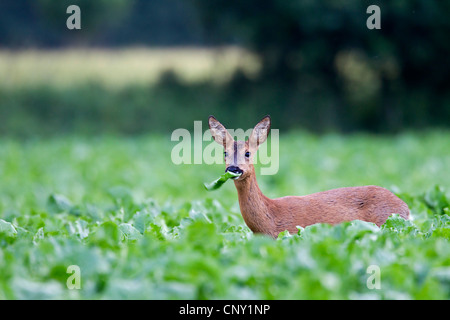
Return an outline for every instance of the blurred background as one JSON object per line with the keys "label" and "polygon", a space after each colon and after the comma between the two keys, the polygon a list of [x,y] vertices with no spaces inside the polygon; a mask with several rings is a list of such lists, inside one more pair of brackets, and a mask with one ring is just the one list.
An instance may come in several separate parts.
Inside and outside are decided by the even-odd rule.
{"label": "blurred background", "polygon": [[[151,132],[169,133],[176,128],[192,128],[193,120],[204,120],[211,114],[230,126],[248,128],[266,114],[271,114],[276,127],[286,131],[297,128],[314,132],[348,132],[361,131],[394,133],[407,129],[447,128],[450,124],[450,1],[424,0],[370,1],[352,0],[278,1],[136,0],[60,0],[1,0],[0,5],[0,134],[23,137],[78,133],[88,135],[101,133],[136,134]],[[69,30],[66,26],[67,6],[77,4],[81,10],[81,30]],[[373,3],[381,8],[381,30],[368,30],[366,8]]]}
{"label": "blurred background", "polygon": [[[450,226],[450,0],[213,0],[0,0],[0,299],[339,299],[449,299]],[[194,132],[194,120],[201,120],[205,131],[211,113],[230,129],[251,129],[266,113],[272,116],[272,128],[279,129],[279,147],[271,149],[273,133],[267,142],[272,161],[279,159],[279,171],[273,175],[260,175],[261,161],[255,166],[259,187],[268,198],[308,194],[340,187],[378,185],[393,191],[409,205],[414,220],[402,223],[394,219],[378,233],[366,224],[314,227],[297,237],[276,242],[252,235],[241,215],[235,186],[231,181],[215,192],[207,192],[202,183],[212,181],[225,171],[225,164],[176,165],[170,158],[178,141],[171,141],[171,133],[179,127]],[[382,266],[383,290],[368,290],[366,267],[370,265]],[[82,271],[82,290],[67,290],[69,265],[79,265]],[[81,7],[81,30],[69,30],[66,25],[69,5]],[[369,30],[366,25],[370,4],[381,8],[381,30]],[[204,141],[201,149],[191,144],[191,153],[205,150],[209,142]]]}

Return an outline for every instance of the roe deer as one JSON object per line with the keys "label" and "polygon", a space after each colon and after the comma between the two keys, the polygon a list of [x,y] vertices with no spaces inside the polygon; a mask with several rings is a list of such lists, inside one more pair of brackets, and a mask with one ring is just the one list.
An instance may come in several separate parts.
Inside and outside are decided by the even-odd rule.
{"label": "roe deer", "polygon": [[287,230],[291,233],[298,232],[296,226],[304,227],[317,223],[337,224],[345,221],[360,220],[371,222],[381,226],[391,214],[396,213],[405,219],[409,219],[409,209],[406,203],[385,188],[374,186],[348,187],[335,189],[303,196],[288,196],[274,199],[270,199],[263,194],[257,184],[253,162],[253,158],[260,144],[264,143],[267,138],[271,123],[270,116],[266,116],[256,125],[247,141],[235,141],[224,126],[215,117],[209,116],[209,127],[214,140],[223,146],[226,165],[226,171],[242,174],[233,180],[237,190],[241,213],[247,226],[254,232],[266,234],[275,238],[280,232]]}

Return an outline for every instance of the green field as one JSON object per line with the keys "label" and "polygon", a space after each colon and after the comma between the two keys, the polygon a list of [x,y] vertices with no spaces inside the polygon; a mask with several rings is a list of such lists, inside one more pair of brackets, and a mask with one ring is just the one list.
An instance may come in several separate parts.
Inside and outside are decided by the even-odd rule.
{"label": "green field", "polygon": [[[269,197],[306,194],[338,187],[374,184],[391,189],[410,205],[413,221],[405,221],[394,216],[382,227],[358,221],[335,226],[317,225],[300,230],[298,235],[281,234],[277,240],[252,234],[240,215],[235,186],[229,181],[219,190],[207,193],[201,183],[217,178],[224,170],[224,165],[174,165],[169,157],[174,144],[168,135],[149,135],[126,137],[108,135],[92,137],[70,136],[24,140],[0,138],[0,299],[117,299],[362,299],[450,299],[450,172],[450,133],[443,131],[423,133],[406,133],[395,136],[350,135],[344,136],[331,134],[320,136],[300,132],[284,133],[280,131],[280,171],[274,176],[257,176],[261,189]],[[67,288],[68,266],[79,266],[81,289]],[[367,282],[371,275],[367,268],[372,265],[379,266],[381,289],[368,289]]]}

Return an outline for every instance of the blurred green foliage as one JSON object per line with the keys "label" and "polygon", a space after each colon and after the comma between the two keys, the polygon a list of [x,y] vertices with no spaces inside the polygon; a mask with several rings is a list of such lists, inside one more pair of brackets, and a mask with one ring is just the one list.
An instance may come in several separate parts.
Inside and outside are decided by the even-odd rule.
{"label": "blurred green foliage", "polygon": [[[393,132],[406,129],[450,126],[449,67],[449,4],[444,1],[380,1],[382,30],[367,30],[366,25],[368,1],[213,1],[101,1],[73,0],[82,10],[82,29],[72,33],[65,26],[67,1],[0,1],[0,41],[3,53],[16,56],[16,49],[31,55],[31,64],[0,63],[0,299],[84,298],[271,299],[346,299],[449,298],[449,188],[450,138],[448,131],[406,132],[391,136],[364,134],[342,136],[332,132],[361,130]],[[272,114],[273,128],[281,128],[279,172],[273,176],[257,176],[262,191],[269,197],[307,194],[337,187],[374,184],[389,188],[409,204],[414,220],[405,221],[393,215],[380,230],[372,224],[356,221],[335,226],[317,225],[301,229],[297,235],[281,233],[277,241],[250,233],[241,217],[234,186],[230,182],[214,193],[206,193],[202,184],[222,174],[224,165],[174,165],[170,160],[172,144],[167,134],[177,128],[192,129],[194,120],[204,120],[212,113],[229,128],[249,128],[266,113]],[[117,60],[106,53],[92,64],[87,55],[69,54],[58,60],[54,54],[35,53],[28,48],[111,47],[135,45],[170,46],[200,45],[208,46],[235,45],[251,50],[257,58],[246,61],[259,67],[256,73],[237,68],[227,81],[214,82],[214,77],[204,77],[202,81],[186,81],[171,64],[156,83],[136,72],[136,67],[147,70],[148,56],[132,52]],[[380,291],[367,289],[367,266],[378,265],[382,271]],[[81,266],[82,290],[66,289],[69,265]],[[178,62],[188,65],[201,64],[182,50]],[[319,137],[302,131],[285,132],[299,127],[327,133]],[[134,135],[151,131],[156,133],[132,138],[120,134]],[[87,70],[95,65],[94,77]]]}
{"label": "blurred green foliage", "polygon": [[[450,65],[449,60],[450,44],[447,38],[450,31],[450,2],[420,0],[406,1],[364,1],[356,0],[334,1],[233,1],[221,0],[212,2],[197,0],[207,30],[218,39],[231,39],[258,53],[262,60],[263,70],[259,79],[249,83],[243,80],[237,81],[242,96],[246,97],[260,94],[264,97],[256,103],[258,108],[277,108],[287,126],[301,125],[314,130],[326,129],[388,131],[400,130],[406,127],[445,126],[450,125]],[[366,26],[367,6],[377,4],[381,11],[381,30],[369,30]]]}
{"label": "blurred green foliage", "polygon": [[[15,134],[74,132],[103,132],[136,133],[171,130],[213,112],[227,123],[237,118],[236,126],[242,127],[252,119],[271,114],[279,119],[279,127],[290,128],[300,127],[319,132],[365,130],[375,132],[396,132],[400,130],[450,126],[450,67],[449,58],[450,4],[440,0],[384,1],[373,2],[356,0],[336,1],[228,1],[126,1],[70,1],[82,7],[82,30],[70,31],[65,27],[65,1],[6,1],[0,4],[0,40],[2,47],[23,49],[31,47],[98,46],[111,47],[137,45],[162,46],[207,46],[236,45],[253,51],[260,61],[261,69],[257,75],[250,75],[238,69],[229,81],[218,85],[206,80],[202,83],[186,83],[170,72],[154,87],[130,85],[119,90],[108,91],[95,81],[57,91],[45,82],[33,88],[0,88],[1,131]],[[381,10],[381,30],[370,30],[366,28],[367,6],[377,4]]]}
{"label": "blurred green foliage", "polygon": [[[96,1],[82,0],[23,0],[19,1],[11,0],[5,0],[0,3],[0,46],[15,48],[77,46],[81,45],[108,46],[141,45],[183,45],[201,42],[201,29],[193,7],[184,1],[176,0],[157,1],[153,0],[100,0]],[[65,12],[69,5],[76,5],[80,7],[81,13],[81,30],[73,32],[66,28],[66,19],[71,15]]]}

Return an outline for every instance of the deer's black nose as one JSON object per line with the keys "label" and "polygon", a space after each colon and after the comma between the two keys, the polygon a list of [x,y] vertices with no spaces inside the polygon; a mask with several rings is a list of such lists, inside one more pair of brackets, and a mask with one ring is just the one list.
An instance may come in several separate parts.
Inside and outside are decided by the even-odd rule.
{"label": "deer's black nose", "polygon": [[243,174],[243,170],[242,170],[238,167],[234,166],[230,166],[226,168],[225,172],[228,172],[229,171],[233,173],[239,174]]}

